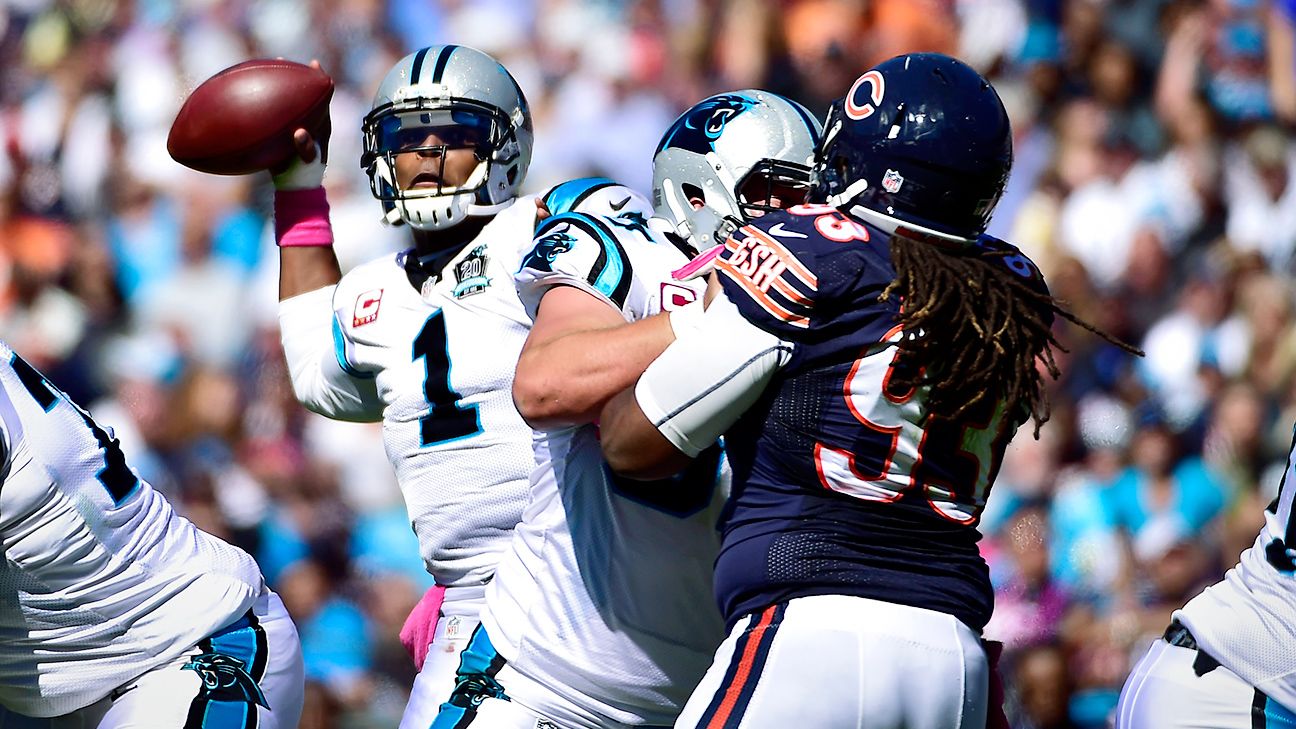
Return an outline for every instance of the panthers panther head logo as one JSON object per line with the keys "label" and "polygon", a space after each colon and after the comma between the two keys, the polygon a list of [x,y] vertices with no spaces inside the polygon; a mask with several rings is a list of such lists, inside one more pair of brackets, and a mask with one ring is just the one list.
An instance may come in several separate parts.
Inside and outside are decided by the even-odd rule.
{"label": "panthers panther head logo", "polygon": [[576,238],[569,233],[564,230],[548,234],[540,238],[536,243],[535,247],[522,264],[524,268],[528,267],[541,271],[552,272],[552,264],[558,255],[571,249]]}
{"label": "panthers panther head logo", "polygon": [[228,655],[215,653],[203,653],[192,658],[182,666],[182,670],[193,670],[198,674],[203,683],[200,696],[206,699],[251,703],[270,708],[264,695],[256,681],[246,670],[244,662]]}
{"label": "panthers panther head logo", "polygon": [[714,150],[714,142],[719,138],[728,122],[740,114],[757,105],[755,100],[739,94],[721,94],[707,99],[694,106],[678,119],[667,132],[657,150],[658,153],[668,147],[684,149],[700,154],[705,154]]}

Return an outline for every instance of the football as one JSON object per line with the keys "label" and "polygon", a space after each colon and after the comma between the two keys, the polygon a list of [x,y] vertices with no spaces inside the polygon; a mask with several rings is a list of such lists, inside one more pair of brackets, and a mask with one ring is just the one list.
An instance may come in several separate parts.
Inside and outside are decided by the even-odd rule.
{"label": "football", "polygon": [[295,152],[291,135],[299,127],[315,132],[327,121],[329,105],[334,89],[333,80],[324,72],[311,66],[284,60],[256,59],[241,63],[224,70],[199,85],[185,101],[170,129],[167,145],[170,156],[183,165],[203,172],[225,175],[249,174],[277,166],[287,161]]}

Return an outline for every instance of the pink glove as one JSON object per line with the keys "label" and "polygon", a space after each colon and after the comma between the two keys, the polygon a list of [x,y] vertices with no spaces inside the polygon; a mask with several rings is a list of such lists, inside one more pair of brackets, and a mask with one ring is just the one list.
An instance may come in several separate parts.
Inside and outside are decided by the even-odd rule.
{"label": "pink glove", "polygon": [[445,586],[435,585],[427,591],[406,619],[399,634],[400,641],[412,659],[417,670],[421,671],[427,656],[429,647],[435,632],[445,594]]}
{"label": "pink glove", "polygon": [[1004,682],[999,670],[999,663],[1004,647],[1002,642],[982,640],[982,644],[987,656],[990,671],[989,680],[987,719],[986,729],[1011,729],[1003,708],[1004,700]]}

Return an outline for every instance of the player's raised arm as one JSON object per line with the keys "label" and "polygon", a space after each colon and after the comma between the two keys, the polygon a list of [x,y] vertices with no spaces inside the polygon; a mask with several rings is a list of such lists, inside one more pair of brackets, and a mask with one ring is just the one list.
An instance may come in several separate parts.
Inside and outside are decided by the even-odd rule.
{"label": "player's raised arm", "polygon": [[273,173],[274,188],[275,239],[280,251],[280,301],[336,284],[342,277],[334,249],[328,203],[323,185],[328,141],[328,128],[316,133],[322,138],[318,139],[305,128],[294,130],[293,141],[297,156],[283,169]]}
{"label": "player's raised arm", "polygon": [[519,360],[513,386],[514,401],[520,413],[533,428],[548,429],[593,422],[601,408],[613,394],[631,385],[643,370],[674,338],[668,315],[656,315],[627,326],[622,316],[605,302],[575,287],[559,285],[551,288],[543,295],[533,328]]}
{"label": "player's raised arm", "polygon": [[347,364],[347,333],[336,318],[332,300],[342,273],[334,250],[328,204],[323,184],[330,128],[326,118],[313,134],[303,127],[293,131],[294,156],[286,167],[271,171],[275,189],[275,238],[280,250],[280,314],[281,338],[296,398],[308,409],[325,416],[344,420],[375,422],[381,420],[383,404],[377,393],[373,376]]}
{"label": "player's raised arm", "polygon": [[330,130],[329,105],[335,85],[316,60],[306,65],[279,59],[254,59],[228,68],[205,81],[187,98],[170,129],[167,151],[180,163],[203,172],[229,175],[256,174],[269,169],[274,183],[275,240],[280,249],[280,320],[284,347],[297,399],[310,409],[329,416],[351,420],[379,420],[381,409],[372,378],[359,371],[349,371],[344,360],[335,354],[332,293],[340,278],[323,182]]}

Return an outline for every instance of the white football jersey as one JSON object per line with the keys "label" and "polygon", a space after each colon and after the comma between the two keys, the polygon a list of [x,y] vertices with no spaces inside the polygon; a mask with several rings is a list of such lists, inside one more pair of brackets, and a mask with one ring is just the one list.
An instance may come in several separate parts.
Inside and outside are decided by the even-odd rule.
{"label": "white football jersey", "polygon": [[[409,251],[384,257],[350,270],[333,289],[333,342],[317,342],[309,372],[341,369],[305,400],[308,407],[331,417],[356,417],[356,411],[380,414],[386,451],[400,485],[426,567],[441,586],[480,585],[490,578],[527,501],[527,478],[533,466],[531,431],[513,406],[511,391],[513,375],[529,324],[511,277],[534,232],[535,208],[532,198],[522,198],[496,217],[434,277],[407,274]],[[291,317],[280,317],[287,338],[295,324]]]}
{"label": "white football jersey", "polygon": [[0,486],[0,531],[5,557],[0,584],[0,705],[28,716],[58,716],[94,703],[131,679],[172,660],[246,612],[265,588],[258,566],[247,553],[201,531],[176,514],[165,499],[130,469],[111,430],[99,425],[4,344],[0,343],[0,426],[4,446]]}
{"label": "white football jersey", "polygon": [[1200,647],[1226,667],[1290,710],[1296,711],[1296,525],[1293,521],[1293,502],[1296,497],[1296,450],[1294,446],[1276,500],[1265,510],[1265,524],[1253,546],[1242,553],[1239,564],[1228,571],[1222,581],[1209,587],[1174,614],[1189,629]]}
{"label": "white football jersey", "polygon": [[[549,687],[583,709],[625,724],[670,724],[709,665],[725,631],[711,592],[713,563],[718,550],[717,520],[724,498],[723,458],[718,448],[706,452],[679,478],[653,484],[616,478],[604,465],[595,424],[535,434],[536,470],[531,479],[531,501],[488,590],[482,620],[494,645],[512,668]],[[696,301],[704,289],[704,281],[675,282],[669,274],[689,258],[664,237],[648,229],[640,213],[605,218],[571,213],[547,219],[538,231],[534,249],[524,260],[516,280],[523,300],[533,314],[543,291],[554,285],[577,286],[609,302],[630,322]]]}

